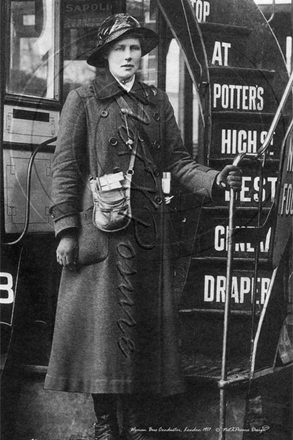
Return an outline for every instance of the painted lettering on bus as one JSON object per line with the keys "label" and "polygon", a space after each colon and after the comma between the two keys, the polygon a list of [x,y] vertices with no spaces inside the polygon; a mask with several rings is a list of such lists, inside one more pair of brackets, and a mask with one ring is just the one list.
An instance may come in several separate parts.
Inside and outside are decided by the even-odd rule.
{"label": "painted lettering on bus", "polygon": [[208,17],[210,14],[211,6],[210,8],[210,3],[209,1],[197,0],[191,0],[192,5],[195,11],[196,16],[199,22],[206,22]]}
{"label": "painted lettering on bus", "polygon": [[99,3],[94,2],[96,3],[85,3],[81,5],[82,4],[73,4],[67,3],[65,7],[65,12],[68,13],[75,13],[90,12],[107,11],[111,12],[111,5],[108,3],[103,2]]}
{"label": "painted lettering on bus", "polygon": [[[1,278],[0,289],[1,293],[0,300],[0,304],[9,304],[13,303],[14,299],[13,280],[12,274],[4,272],[0,272],[0,280]],[[7,293],[2,296],[2,292],[6,292]]]}
{"label": "painted lettering on bus", "polygon": [[227,43],[218,41],[215,41],[211,65],[228,66],[229,64],[229,50],[231,47],[231,43]]}
{"label": "painted lettering on bus", "polygon": [[[204,284],[204,302],[213,303],[211,302],[220,303],[225,303],[226,285],[226,277],[221,275],[213,276],[215,275],[205,275]],[[253,277],[245,276],[238,277],[233,275],[232,279],[231,290],[231,299],[233,304],[242,304],[251,302],[253,289],[254,279]],[[257,304],[264,304],[269,287],[270,282],[270,278],[262,277],[257,277],[257,283],[256,294],[258,299],[256,301]]]}
{"label": "painted lettering on bus", "polygon": [[284,182],[281,189],[280,205],[279,210],[279,216],[293,216],[293,184],[292,182],[293,178],[292,173],[293,175],[293,148],[292,139],[290,139],[290,144],[289,144],[287,160],[285,167],[288,177],[291,176],[291,182]]}
{"label": "painted lettering on bus", "polygon": [[225,84],[213,83],[213,108],[220,108],[232,110],[238,110],[261,111],[264,109],[264,88],[260,86],[248,86],[229,84]]}
{"label": "painted lettering on bus", "polygon": [[97,27],[97,21],[95,16],[91,17],[85,17],[81,16],[80,18],[66,18],[64,21],[64,28],[68,29],[69,28],[92,28]]}
{"label": "painted lettering on bus", "polygon": [[[214,233],[214,249],[218,252],[227,251],[228,247],[227,239],[228,235],[228,226],[216,225]],[[249,242],[244,243],[235,243],[235,252],[239,252],[254,253],[256,248]],[[264,241],[260,242],[260,253],[268,253],[270,244],[271,228],[268,231],[268,232]],[[248,227],[248,229],[253,229],[253,227]],[[240,227],[236,226],[236,229]]]}
{"label": "painted lettering on bus", "polygon": [[281,191],[281,200],[280,215],[283,216],[283,215],[288,216],[293,216],[293,188],[292,183],[284,183],[284,184]]}
{"label": "painted lettering on bus", "polygon": [[[230,154],[234,155],[242,153],[256,153],[257,151],[263,143],[267,134],[267,131],[263,131],[259,132],[256,130],[248,130],[226,129],[222,129],[221,142],[221,154]],[[274,141],[272,138],[271,144],[272,146]]]}
{"label": "painted lettering on bus", "polygon": [[[243,176],[242,181],[242,186],[239,197],[239,200],[246,203],[257,202],[259,201],[260,183],[260,177],[253,178],[250,176]],[[263,179],[262,201],[273,201],[275,197],[276,191],[277,177],[267,177]],[[227,190],[225,193],[225,200],[228,201],[230,200],[230,194]]]}

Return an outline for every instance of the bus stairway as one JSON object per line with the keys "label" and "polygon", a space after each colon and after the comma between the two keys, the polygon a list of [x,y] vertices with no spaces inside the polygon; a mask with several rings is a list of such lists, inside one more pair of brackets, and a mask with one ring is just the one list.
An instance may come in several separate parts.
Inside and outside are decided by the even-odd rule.
{"label": "bus stairway", "polygon": [[[261,146],[269,129],[288,79],[287,71],[282,55],[269,26],[253,2],[236,3],[231,0],[222,3],[211,1],[211,14],[199,24],[205,55],[197,54],[208,83],[199,87],[206,121],[210,130],[207,152],[199,151],[198,160],[218,170],[231,163],[238,153],[256,153]],[[197,228],[192,255],[184,289],[180,303],[180,314],[183,369],[188,380],[196,381],[200,378],[217,383],[221,376],[221,353],[225,281],[227,254],[228,197],[223,201],[217,200],[198,208]],[[234,248],[231,330],[231,343],[228,362],[228,380],[231,384],[248,381],[250,364],[251,322],[252,316],[250,296],[255,277],[255,251],[258,243],[252,239],[250,241],[236,243]],[[258,161],[244,160],[241,166],[243,170],[243,188],[237,200],[236,217],[236,228],[257,228],[265,221],[272,205],[277,182],[280,147],[284,138],[289,121],[290,105],[283,112],[265,159],[265,166]],[[264,303],[273,268],[268,257],[272,230],[268,230],[260,244],[258,262],[255,325],[256,327]],[[263,351],[257,369],[265,371],[273,364],[285,307],[281,298],[275,297],[267,314],[275,312],[273,329],[267,328],[267,335],[271,329],[272,340],[265,339],[260,346]],[[183,240],[190,241],[194,219],[184,218],[185,228]]]}

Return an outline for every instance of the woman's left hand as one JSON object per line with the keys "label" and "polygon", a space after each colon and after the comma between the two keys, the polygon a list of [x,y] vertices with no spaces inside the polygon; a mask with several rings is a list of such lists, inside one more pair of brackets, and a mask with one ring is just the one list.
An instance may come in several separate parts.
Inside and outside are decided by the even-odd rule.
{"label": "woman's left hand", "polygon": [[62,237],[57,248],[56,253],[57,261],[61,266],[66,267],[70,270],[76,270],[76,260],[78,249],[78,241],[76,236],[71,234],[67,234]]}
{"label": "woman's left hand", "polygon": [[238,192],[241,190],[242,182],[242,170],[236,166],[232,165],[226,165],[222,171],[217,175],[216,181],[218,185],[220,185],[227,190],[233,189],[234,191]]}

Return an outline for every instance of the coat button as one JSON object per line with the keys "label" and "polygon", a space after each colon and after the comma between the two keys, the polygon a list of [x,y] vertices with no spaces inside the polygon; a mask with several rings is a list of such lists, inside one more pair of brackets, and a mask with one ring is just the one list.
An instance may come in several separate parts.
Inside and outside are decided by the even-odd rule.
{"label": "coat button", "polygon": [[155,198],[155,202],[159,205],[162,204],[162,198],[160,196],[156,196]]}
{"label": "coat button", "polygon": [[155,112],[153,115],[154,120],[157,122],[160,120],[160,116],[158,112]]}
{"label": "coat button", "polygon": [[55,217],[55,213],[52,209],[51,211],[51,215],[50,216],[53,220]]}
{"label": "coat button", "polygon": [[105,118],[108,116],[109,112],[106,110],[101,110],[100,112],[100,116],[104,118]]}
{"label": "coat button", "polygon": [[109,142],[111,146],[116,146],[118,143],[118,141],[115,137],[111,137],[109,140]]}
{"label": "coat button", "polygon": [[161,148],[161,146],[158,140],[156,140],[152,142],[152,143],[154,147],[154,148],[159,149]]}

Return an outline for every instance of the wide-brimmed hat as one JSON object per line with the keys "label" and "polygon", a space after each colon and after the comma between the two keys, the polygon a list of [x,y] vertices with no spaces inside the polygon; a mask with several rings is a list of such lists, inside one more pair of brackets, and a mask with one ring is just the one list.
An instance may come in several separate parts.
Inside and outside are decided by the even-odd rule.
{"label": "wide-brimmed hat", "polygon": [[148,28],[142,27],[138,21],[133,17],[124,13],[118,13],[120,14],[115,14],[107,18],[101,25],[98,31],[97,37],[98,41],[96,47],[87,60],[88,64],[98,67],[105,67],[106,61],[103,56],[106,47],[115,40],[125,37],[129,34],[135,34],[136,37],[144,39],[141,43],[142,55],[143,57],[157,46],[159,38],[157,33]]}

